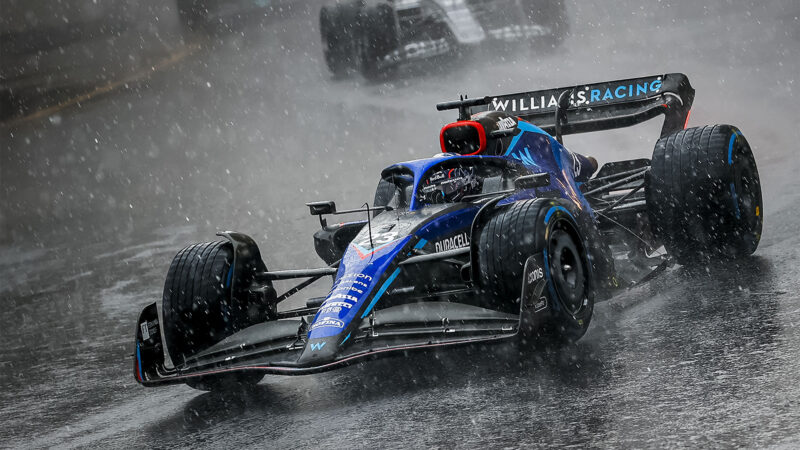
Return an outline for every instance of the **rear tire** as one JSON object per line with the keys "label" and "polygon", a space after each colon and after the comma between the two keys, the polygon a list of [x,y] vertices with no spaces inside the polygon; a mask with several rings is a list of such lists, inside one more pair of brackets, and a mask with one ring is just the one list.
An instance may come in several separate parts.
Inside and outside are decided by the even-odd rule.
{"label": "rear tire", "polygon": [[655,147],[646,186],[646,196],[649,219],[656,237],[660,238],[668,252],[683,264],[695,264],[704,262],[711,258],[736,258],[750,255],[755,251],[760,240],[763,222],[763,209],[760,181],[754,157],[747,141],[738,129],[729,125],[715,125],[681,130],[660,139]]}
{"label": "rear tire", "polygon": [[480,285],[488,299],[490,307],[512,313],[519,313],[524,266],[528,257],[539,253],[543,255],[544,271],[552,304],[554,338],[566,342],[574,342],[582,336],[588,328],[593,311],[594,295],[588,255],[576,223],[566,203],[545,199],[536,199],[519,202],[491,217],[480,231],[478,238],[478,269]]}

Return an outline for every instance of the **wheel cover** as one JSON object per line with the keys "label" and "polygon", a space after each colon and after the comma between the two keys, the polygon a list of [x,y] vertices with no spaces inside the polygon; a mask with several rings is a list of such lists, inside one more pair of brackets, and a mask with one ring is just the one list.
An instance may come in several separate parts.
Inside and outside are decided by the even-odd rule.
{"label": "wheel cover", "polygon": [[743,158],[744,160],[738,163],[736,172],[736,178],[738,182],[736,188],[737,193],[736,206],[743,224],[745,232],[755,232],[760,221],[761,193],[760,181],[755,171],[751,162],[748,158]]}

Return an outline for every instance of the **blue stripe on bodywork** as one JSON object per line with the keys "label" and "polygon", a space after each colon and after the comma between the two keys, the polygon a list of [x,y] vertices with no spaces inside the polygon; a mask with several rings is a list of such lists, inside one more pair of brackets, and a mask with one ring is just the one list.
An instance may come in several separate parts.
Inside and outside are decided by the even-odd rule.
{"label": "blue stripe on bodywork", "polygon": [[350,338],[352,333],[349,333],[342,341],[339,345],[341,346],[342,345]]}
{"label": "blue stripe on bodywork", "polygon": [[228,271],[226,283],[225,288],[230,287],[234,268],[233,264],[232,263]]}
{"label": "blue stripe on bodywork", "polygon": [[526,132],[531,132],[535,133],[542,134],[549,137],[549,134],[548,134],[540,128],[528,122],[520,121],[517,126],[521,132],[514,136],[507,148],[507,150],[503,156],[509,156],[516,148],[516,144],[525,133]]}
{"label": "blue stripe on bodywork", "polygon": [[136,355],[139,372],[140,381],[144,381],[143,378],[143,374],[141,362],[140,349],[140,345],[138,341],[136,344]]}
{"label": "blue stripe on bodywork", "polygon": [[553,214],[558,210],[562,211],[569,215],[574,221],[575,219],[569,211],[565,208],[561,206],[552,206],[548,211],[544,219],[544,223],[546,224],[550,219]]}
{"label": "blue stripe on bodywork", "polygon": [[[730,190],[732,198],[734,205],[736,218],[740,220],[741,216],[740,209],[738,203],[738,197],[736,192],[734,183],[732,181],[730,184]],[[734,132],[729,141],[728,152],[728,164],[732,166],[733,164],[732,156],[733,148],[736,139],[739,135],[739,131],[734,131]]]}
{"label": "blue stripe on bodywork", "polygon": [[738,197],[736,193],[734,184],[732,181],[730,184],[730,189],[735,209],[736,218],[739,219],[741,218],[740,209],[738,203]]}
{"label": "blue stripe on bodywork", "polygon": [[400,268],[397,268],[392,274],[384,283],[374,297],[361,317],[362,319],[366,317],[373,308],[377,302],[390,285],[398,275],[400,271]]}
{"label": "blue stripe on bodywork", "polygon": [[423,247],[427,244],[428,241],[425,239],[420,239],[418,243],[414,246],[414,249],[419,249]]}
{"label": "blue stripe on bodywork", "polygon": [[734,132],[730,139],[729,143],[728,154],[728,164],[731,165],[733,164],[732,158],[733,146],[734,143],[739,134],[738,132]]}

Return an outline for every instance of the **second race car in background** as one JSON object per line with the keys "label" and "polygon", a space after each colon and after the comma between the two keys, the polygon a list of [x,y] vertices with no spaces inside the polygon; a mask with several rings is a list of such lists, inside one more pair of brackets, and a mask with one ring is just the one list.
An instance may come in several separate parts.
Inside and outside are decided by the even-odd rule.
{"label": "second race car in background", "polygon": [[430,58],[491,41],[510,42],[525,40],[544,49],[558,45],[567,33],[567,22],[563,0],[337,0],[332,4],[323,6],[320,12],[320,29],[326,65],[334,75],[341,76],[354,69],[360,71],[365,78],[373,79],[390,75],[402,62]]}

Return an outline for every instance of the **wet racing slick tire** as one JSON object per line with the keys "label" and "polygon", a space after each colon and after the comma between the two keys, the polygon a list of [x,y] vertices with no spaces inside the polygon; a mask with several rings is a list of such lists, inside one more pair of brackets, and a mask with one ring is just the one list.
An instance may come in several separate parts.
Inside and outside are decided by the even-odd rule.
{"label": "wet racing slick tire", "polygon": [[[479,231],[477,248],[479,284],[490,302],[489,307],[512,313],[519,313],[523,270],[527,257],[541,253],[544,264],[543,274],[547,283],[546,288],[552,307],[552,337],[563,342],[574,342],[586,332],[591,319],[594,303],[594,293],[588,256],[578,225],[566,202],[552,199],[536,199],[518,202],[494,214]],[[522,330],[526,334],[534,330]]]}
{"label": "wet racing slick tire", "polygon": [[[170,266],[165,284],[162,300],[163,324],[165,343],[173,363],[176,367],[181,365],[190,357],[206,349],[237,331],[244,324],[243,319],[247,312],[231,305],[230,287],[232,274],[233,251],[230,243],[223,241],[196,244],[186,247],[175,256]],[[188,385],[201,389],[228,386],[231,380],[242,382],[255,379],[231,374],[221,374],[186,380]]]}
{"label": "wet racing slick tire", "polygon": [[358,44],[361,38],[361,27],[360,23],[362,6],[357,2],[350,2],[321,7],[320,13],[320,29],[324,58],[327,66],[334,76],[343,76],[352,68],[357,67],[358,60],[357,56],[359,51]]}
{"label": "wet racing slick tire", "polygon": [[360,57],[360,70],[365,79],[372,81],[377,81],[391,77],[397,68],[397,63],[386,61],[385,57],[397,49],[399,40],[397,27],[392,6],[386,3],[382,3],[365,9],[362,14],[362,35]]}
{"label": "wet racing slick tire", "polygon": [[755,160],[747,140],[737,128],[729,125],[713,125],[682,130],[661,138],[655,147],[646,186],[646,199],[649,219],[656,237],[660,239],[669,253],[683,264],[703,263],[711,258],[736,258],[750,255],[756,250],[761,236],[763,217],[761,185]]}

